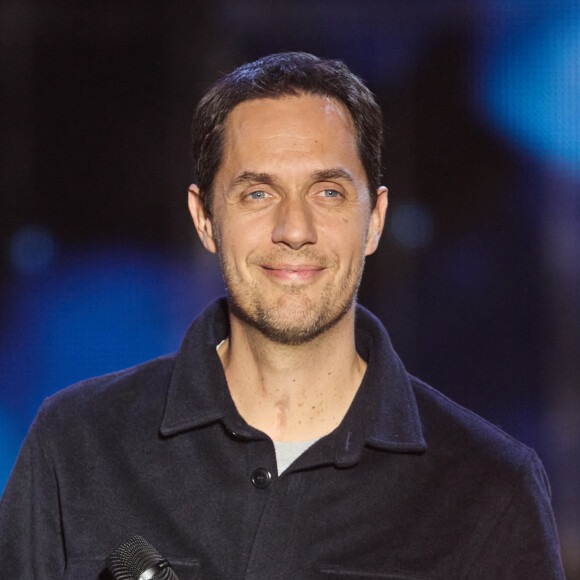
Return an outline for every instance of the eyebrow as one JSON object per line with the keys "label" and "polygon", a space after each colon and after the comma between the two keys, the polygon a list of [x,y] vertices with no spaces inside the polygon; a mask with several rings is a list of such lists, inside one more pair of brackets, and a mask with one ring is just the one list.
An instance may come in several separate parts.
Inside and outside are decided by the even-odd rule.
{"label": "eyebrow", "polygon": [[[272,186],[277,180],[274,175],[267,173],[254,172],[250,171],[245,171],[239,175],[231,182],[230,187],[234,187],[251,183],[261,183]],[[354,183],[354,179],[349,172],[341,168],[331,168],[333,169],[321,170],[313,172],[312,177],[318,181],[345,180]]]}
{"label": "eyebrow", "polygon": [[313,173],[313,177],[320,181],[341,180],[346,180],[354,184],[354,179],[352,175],[347,171],[343,169],[339,168],[332,168],[332,169],[317,171]]}
{"label": "eyebrow", "polygon": [[230,187],[234,187],[251,183],[261,183],[272,186],[274,184],[275,180],[274,176],[268,173],[261,173],[246,171],[239,175],[231,182]]}

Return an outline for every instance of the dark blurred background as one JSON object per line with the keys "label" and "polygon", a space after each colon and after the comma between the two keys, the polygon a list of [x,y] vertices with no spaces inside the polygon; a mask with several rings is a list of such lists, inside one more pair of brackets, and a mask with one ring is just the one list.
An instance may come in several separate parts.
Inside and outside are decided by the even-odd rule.
{"label": "dark blurred background", "polygon": [[44,397],[77,380],[128,366],[176,349],[189,322],[223,287],[214,258],[203,252],[190,223],[185,201],[190,172],[189,125],[193,106],[212,80],[245,62],[280,50],[303,50],[345,61],[374,91],[385,112],[384,182],[390,189],[389,218],[381,250],[369,259],[359,299],[382,319],[409,370],[537,450],[549,473],[568,578],[580,578],[580,5],[579,1],[324,0],[273,2],[262,0],[128,1],[0,0],[0,128],[1,252],[0,271],[0,490],[4,484],[26,431]]}

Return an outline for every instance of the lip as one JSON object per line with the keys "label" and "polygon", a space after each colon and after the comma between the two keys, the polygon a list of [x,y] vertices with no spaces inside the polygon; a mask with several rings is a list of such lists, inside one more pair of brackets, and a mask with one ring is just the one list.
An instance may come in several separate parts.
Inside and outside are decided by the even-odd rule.
{"label": "lip", "polygon": [[265,265],[261,266],[262,270],[269,276],[282,280],[297,281],[308,281],[313,279],[319,275],[325,268],[318,265],[303,264],[299,265],[291,264],[282,264],[273,266]]}

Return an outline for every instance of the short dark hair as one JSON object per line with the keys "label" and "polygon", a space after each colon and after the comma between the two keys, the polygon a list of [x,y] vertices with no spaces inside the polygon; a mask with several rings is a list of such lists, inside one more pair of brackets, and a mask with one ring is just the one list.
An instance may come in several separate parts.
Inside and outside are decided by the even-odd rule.
{"label": "short dark hair", "polygon": [[204,209],[211,215],[214,180],[222,162],[226,124],[229,114],[237,104],[250,100],[307,94],[318,95],[334,99],[346,107],[351,115],[355,131],[359,157],[365,171],[372,207],[376,202],[376,194],[381,179],[382,113],[371,92],[359,77],[355,76],[342,61],[321,58],[302,52],[286,52],[268,56],[239,67],[213,84],[199,103],[194,114],[192,128],[194,167],[193,180],[198,185]]}

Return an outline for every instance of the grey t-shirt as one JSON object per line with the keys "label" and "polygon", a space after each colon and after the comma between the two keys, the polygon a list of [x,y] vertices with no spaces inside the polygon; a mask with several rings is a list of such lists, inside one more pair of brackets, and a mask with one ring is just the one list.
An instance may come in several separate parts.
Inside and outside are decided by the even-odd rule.
{"label": "grey t-shirt", "polygon": [[274,441],[278,472],[278,475],[285,471],[290,464],[301,455],[320,438],[310,440],[295,442],[280,442]]}

